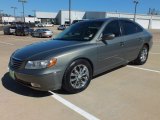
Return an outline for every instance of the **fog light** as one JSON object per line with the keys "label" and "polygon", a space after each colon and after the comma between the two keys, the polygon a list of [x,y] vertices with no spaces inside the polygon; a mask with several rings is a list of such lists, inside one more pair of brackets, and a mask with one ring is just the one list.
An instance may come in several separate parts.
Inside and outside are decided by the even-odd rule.
{"label": "fog light", "polygon": [[32,88],[33,87],[40,88],[40,85],[35,83],[31,83]]}

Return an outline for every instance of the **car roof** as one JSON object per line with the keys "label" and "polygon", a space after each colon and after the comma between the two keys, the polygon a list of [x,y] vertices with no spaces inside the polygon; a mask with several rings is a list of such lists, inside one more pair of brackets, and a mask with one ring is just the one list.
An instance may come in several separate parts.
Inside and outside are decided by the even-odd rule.
{"label": "car roof", "polygon": [[111,17],[109,18],[97,19],[93,19],[84,21],[81,22],[87,22],[88,21],[88,22],[92,21],[96,21],[105,22],[109,20],[121,20],[132,21],[130,19],[126,18],[121,18],[115,17]]}

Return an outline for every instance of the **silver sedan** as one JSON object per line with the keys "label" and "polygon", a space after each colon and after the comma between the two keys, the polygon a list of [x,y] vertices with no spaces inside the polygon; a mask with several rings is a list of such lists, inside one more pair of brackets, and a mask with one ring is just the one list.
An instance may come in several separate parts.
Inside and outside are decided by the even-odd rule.
{"label": "silver sedan", "polygon": [[46,37],[52,37],[53,33],[53,32],[47,29],[36,29],[31,35],[34,37],[41,37],[39,38]]}
{"label": "silver sedan", "polygon": [[[77,23],[72,25],[68,28],[62,32],[56,37],[52,40],[48,40],[44,42],[40,42],[27,46],[23,48],[19,49],[13,53],[10,59],[9,65],[10,71],[10,76],[15,80],[24,85],[37,90],[42,90],[44,91],[62,89],[71,93],[77,93],[85,90],[88,86],[92,78],[106,71],[111,70],[120,66],[125,65],[131,62],[136,65],[141,65],[145,64],[148,58],[149,52],[151,48],[153,43],[152,39],[152,35],[138,24],[130,20],[121,18],[109,18],[107,19],[89,20]],[[128,73],[124,73],[123,76],[124,76]]]}

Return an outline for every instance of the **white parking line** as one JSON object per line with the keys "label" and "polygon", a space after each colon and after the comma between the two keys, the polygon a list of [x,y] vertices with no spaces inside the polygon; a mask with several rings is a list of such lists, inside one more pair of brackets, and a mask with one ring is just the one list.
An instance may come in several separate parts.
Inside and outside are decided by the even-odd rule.
{"label": "white parking line", "polygon": [[156,53],[150,52],[150,54],[160,55],[160,53]]}
{"label": "white parking line", "polygon": [[14,44],[6,42],[0,42],[0,44],[10,45],[13,46]]}
{"label": "white parking line", "polygon": [[152,45],[158,47],[160,46],[160,45]]}
{"label": "white parking line", "polygon": [[76,106],[70,102],[68,101],[56,94],[51,91],[48,92],[51,93],[53,98],[57,100],[69,108],[78,113],[84,117],[88,120],[100,120],[100,119],[94,116],[80,108]]}
{"label": "white parking line", "polygon": [[150,69],[138,67],[128,65],[127,67],[134,68],[134,69],[138,69],[151,72],[159,73],[160,75],[160,71]]}

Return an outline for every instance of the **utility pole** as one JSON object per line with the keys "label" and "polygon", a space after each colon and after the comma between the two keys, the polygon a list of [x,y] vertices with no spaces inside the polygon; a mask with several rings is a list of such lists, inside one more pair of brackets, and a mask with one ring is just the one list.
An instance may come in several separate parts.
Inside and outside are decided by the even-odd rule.
{"label": "utility pole", "polygon": [[71,0],[69,0],[69,25],[71,25]]}
{"label": "utility pole", "polygon": [[23,11],[23,18],[25,24],[25,13],[24,8],[25,10],[24,5],[26,2],[27,4],[27,0],[19,0],[17,1],[22,3]]}
{"label": "utility pole", "polygon": [[2,16],[2,14],[3,10],[0,10],[0,16]]}
{"label": "utility pole", "polygon": [[34,23],[35,23],[36,11],[37,10],[33,10],[34,14]]}
{"label": "utility pole", "polygon": [[0,24],[4,22],[2,22],[2,17],[3,15],[2,14],[3,10],[0,10]]}
{"label": "utility pole", "polygon": [[138,0],[133,0],[133,2],[135,5],[135,10],[134,17],[134,21],[136,21],[137,8],[137,6],[139,2]]}
{"label": "utility pole", "polygon": [[14,13],[14,17],[16,17],[16,11],[17,7],[10,7],[12,8]]}

